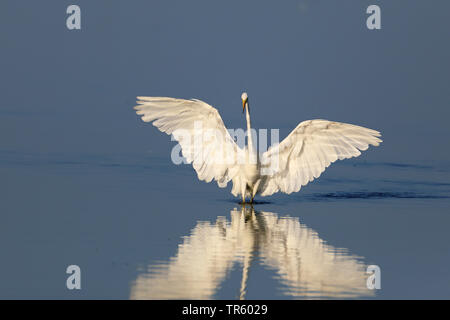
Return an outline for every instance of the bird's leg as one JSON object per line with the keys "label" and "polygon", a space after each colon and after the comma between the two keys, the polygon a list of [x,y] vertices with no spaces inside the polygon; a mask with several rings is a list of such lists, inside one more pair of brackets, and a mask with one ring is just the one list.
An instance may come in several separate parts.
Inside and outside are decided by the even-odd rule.
{"label": "bird's leg", "polygon": [[254,198],[258,190],[261,180],[257,180],[252,189],[252,194],[251,192],[252,196],[251,199],[251,203],[253,203]]}
{"label": "bird's leg", "polygon": [[242,204],[243,204],[247,203],[245,201],[246,184],[242,184],[241,187],[242,200]]}

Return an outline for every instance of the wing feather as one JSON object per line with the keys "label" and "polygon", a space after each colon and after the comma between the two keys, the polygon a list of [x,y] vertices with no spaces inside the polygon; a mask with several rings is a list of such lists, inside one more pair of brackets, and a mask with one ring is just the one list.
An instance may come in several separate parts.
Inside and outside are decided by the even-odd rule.
{"label": "wing feather", "polygon": [[262,156],[263,177],[258,192],[263,196],[267,196],[279,191],[286,193],[296,192],[319,176],[334,161],[360,156],[361,152],[368,149],[369,145],[377,146],[383,141],[379,139],[381,135],[378,131],[350,124],[317,119],[301,122],[280,144],[270,147]]}
{"label": "wing feather", "polygon": [[196,99],[188,100],[163,97],[138,97],[138,105],[133,107],[144,122],[150,122],[161,131],[173,136],[180,144],[182,152],[188,163],[192,163],[193,167],[197,173],[199,179],[210,183],[214,178],[218,183],[219,187],[225,187],[238,171],[237,161],[238,153],[243,151],[237,145],[227,130],[217,110],[205,102]]}

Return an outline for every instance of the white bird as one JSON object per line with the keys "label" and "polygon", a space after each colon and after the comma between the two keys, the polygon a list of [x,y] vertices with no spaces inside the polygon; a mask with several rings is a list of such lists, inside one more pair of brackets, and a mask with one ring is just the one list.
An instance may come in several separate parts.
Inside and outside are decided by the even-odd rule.
{"label": "white bird", "polygon": [[303,121],[280,143],[271,146],[267,151],[260,153],[256,151],[252,136],[248,96],[245,92],[241,95],[243,110],[246,114],[247,130],[247,146],[239,147],[233,139],[224,124],[217,109],[202,101],[195,99],[188,100],[165,97],[138,97],[138,105],[134,107],[144,122],[151,122],[161,131],[173,136],[180,144],[182,153],[188,163],[192,163],[199,179],[208,182],[216,180],[219,187],[224,188],[231,180],[233,184],[231,192],[234,196],[241,196],[244,204],[249,197],[252,203],[255,195],[268,196],[278,192],[288,193],[298,192],[301,188],[319,176],[334,161],[358,156],[370,145],[378,146],[382,140],[378,138],[382,135],[377,131],[359,126],[320,119]]}

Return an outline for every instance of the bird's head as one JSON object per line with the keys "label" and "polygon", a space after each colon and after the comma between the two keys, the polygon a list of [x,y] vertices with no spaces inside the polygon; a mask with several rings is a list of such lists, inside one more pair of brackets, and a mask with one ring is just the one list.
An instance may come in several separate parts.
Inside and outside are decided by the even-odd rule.
{"label": "bird's head", "polygon": [[248,96],[246,92],[243,92],[241,96],[243,109],[243,113],[245,111],[245,107],[248,106]]}

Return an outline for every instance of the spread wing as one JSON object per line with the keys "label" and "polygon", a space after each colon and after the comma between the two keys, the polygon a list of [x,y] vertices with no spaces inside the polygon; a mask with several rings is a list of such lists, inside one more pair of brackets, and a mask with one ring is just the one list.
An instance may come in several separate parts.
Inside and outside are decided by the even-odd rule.
{"label": "spread wing", "polygon": [[298,191],[304,186],[319,176],[334,161],[358,156],[361,154],[360,150],[366,150],[369,145],[378,146],[382,140],[378,138],[382,135],[377,131],[354,125],[318,119],[301,122],[281,143],[270,148],[261,157],[263,172],[263,178],[258,192],[263,196],[267,196],[279,191],[287,194]]}
{"label": "spread wing", "polygon": [[225,187],[238,170],[237,161],[238,154],[243,151],[237,145],[226,128],[217,109],[202,101],[194,99],[188,100],[163,97],[138,97],[138,105],[134,107],[144,122],[150,122],[161,131],[172,135],[174,139],[178,141],[182,151],[182,155],[186,158],[187,162],[192,164],[197,173],[199,179],[210,182],[215,179],[220,187]]}

